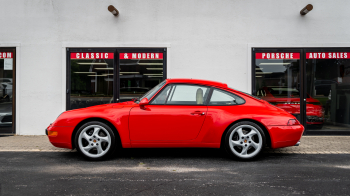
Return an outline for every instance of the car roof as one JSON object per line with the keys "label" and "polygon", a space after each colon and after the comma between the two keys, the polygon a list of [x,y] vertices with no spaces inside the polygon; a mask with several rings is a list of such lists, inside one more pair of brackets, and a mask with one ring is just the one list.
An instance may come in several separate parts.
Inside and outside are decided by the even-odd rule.
{"label": "car roof", "polygon": [[173,78],[171,79],[166,79],[167,83],[180,83],[197,84],[201,84],[209,86],[215,86],[219,87],[228,88],[227,84],[219,82],[207,80],[195,79],[189,78],[191,79],[181,78]]}

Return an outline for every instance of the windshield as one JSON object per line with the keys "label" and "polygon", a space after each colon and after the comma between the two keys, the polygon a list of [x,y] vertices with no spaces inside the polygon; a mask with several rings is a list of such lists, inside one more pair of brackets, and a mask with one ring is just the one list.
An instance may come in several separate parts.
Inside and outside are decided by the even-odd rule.
{"label": "windshield", "polygon": [[249,96],[259,100],[261,100],[261,98],[255,96],[245,92],[240,91],[231,87],[227,87],[230,88],[234,90],[242,93]]}
{"label": "windshield", "polygon": [[166,81],[164,81],[160,83],[156,86],[143,95],[141,98],[136,100],[137,101],[144,99],[142,98],[147,98],[149,100],[152,98],[155,93],[159,91],[159,89],[160,89],[165,85]]}

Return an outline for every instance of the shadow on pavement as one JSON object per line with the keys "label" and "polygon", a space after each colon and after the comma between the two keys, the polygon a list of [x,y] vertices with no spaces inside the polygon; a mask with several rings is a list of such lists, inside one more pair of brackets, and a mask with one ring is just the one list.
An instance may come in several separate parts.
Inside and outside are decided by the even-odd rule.
{"label": "shadow on pavement", "polygon": [[[201,148],[136,148],[134,149],[122,149],[117,152],[105,161],[111,161],[123,159],[161,159],[159,160],[189,159],[187,160],[194,159],[212,160],[231,161],[241,161],[230,157],[225,151],[221,149]],[[297,154],[283,154],[269,153],[263,152],[257,159],[251,160],[255,162],[258,161],[264,161],[294,157],[301,156]],[[62,156],[68,159],[79,161],[89,161],[82,156],[79,152],[63,152],[58,156]],[[56,155],[56,152],[51,154]]]}

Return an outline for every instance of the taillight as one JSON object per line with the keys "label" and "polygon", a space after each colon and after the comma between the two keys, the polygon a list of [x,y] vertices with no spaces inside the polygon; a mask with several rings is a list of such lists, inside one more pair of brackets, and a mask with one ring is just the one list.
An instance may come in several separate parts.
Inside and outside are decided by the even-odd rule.
{"label": "taillight", "polygon": [[299,121],[295,119],[291,119],[289,120],[287,125],[289,126],[296,125],[300,125]]}

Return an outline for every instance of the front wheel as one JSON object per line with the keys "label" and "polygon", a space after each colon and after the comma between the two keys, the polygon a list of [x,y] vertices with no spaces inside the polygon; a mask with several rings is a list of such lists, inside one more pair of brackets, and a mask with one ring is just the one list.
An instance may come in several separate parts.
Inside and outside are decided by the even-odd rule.
{"label": "front wheel", "polygon": [[236,124],[232,126],[226,134],[225,139],[225,147],[229,154],[239,159],[244,160],[250,160],[256,158],[261,152],[266,143],[264,131],[256,124],[248,121],[244,121]]}
{"label": "front wheel", "polygon": [[75,145],[77,148],[77,150],[87,158],[91,160],[100,160],[106,158],[111,154],[112,154],[116,146],[115,136],[113,132],[109,126],[101,122],[97,121],[93,121],[83,124],[79,129],[76,134],[75,139]]}

